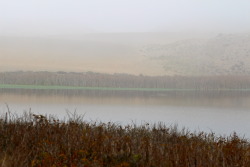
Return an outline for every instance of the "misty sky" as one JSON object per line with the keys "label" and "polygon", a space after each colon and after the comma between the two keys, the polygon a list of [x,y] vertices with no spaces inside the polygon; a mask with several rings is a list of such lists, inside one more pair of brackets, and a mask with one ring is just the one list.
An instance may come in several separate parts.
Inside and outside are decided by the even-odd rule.
{"label": "misty sky", "polygon": [[0,0],[0,35],[44,35],[73,34],[89,32],[141,32],[164,31],[168,32],[189,31],[236,32],[245,32],[250,30],[250,0]]}

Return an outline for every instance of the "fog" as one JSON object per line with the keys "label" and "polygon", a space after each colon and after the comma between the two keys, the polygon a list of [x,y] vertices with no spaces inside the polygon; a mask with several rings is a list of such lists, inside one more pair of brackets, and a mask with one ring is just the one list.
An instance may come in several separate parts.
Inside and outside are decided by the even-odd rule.
{"label": "fog", "polygon": [[[7,0],[9,1],[0,0],[0,71],[15,71],[19,70],[44,71],[75,71],[79,72],[90,71],[109,73],[123,73],[153,75],[161,75],[180,74],[179,70],[166,71],[166,62],[151,61],[169,53],[164,51],[157,52],[154,48],[159,48],[163,49],[168,48],[168,44],[186,39],[214,37],[220,33],[249,33],[250,25],[250,1],[246,0],[222,0],[218,1],[212,0],[158,0],[154,1],[148,0],[93,0],[89,1],[85,0],[45,0],[41,1],[25,0]],[[206,57],[203,61],[207,62]],[[198,68],[193,70],[200,71]],[[174,44],[177,48],[180,46]],[[175,63],[169,62],[175,66]],[[184,65],[180,63],[179,67]],[[188,48],[184,48],[189,52]],[[180,60],[172,60],[175,62]]]}
{"label": "fog", "polygon": [[[76,35],[68,35],[52,37],[0,37],[0,71],[50,71],[83,72],[90,71],[104,73],[125,73],[137,75],[168,75],[172,73],[164,69],[163,64],[155,59],[159,55],[150,52],[150,48],[162,44],[170,44],[183,38],[189,38],[194,37],[194,34],[188,34],[184,33],[180,34],[172,33],[98,33],[94,34]],[[147,54],[154,56],[154,58],[147,56]]]}
{"label": "fog", "polygon": [[40,36],[47,35],[77,34],[82,33],[111,32],[153,32],[157,31],[172,32],[180,32],[184,31],[193,32],[199,31],[220,32],[239,32],[248,31],[250,27],[250,1],[246,0],[222,0],[218,1],[214,0],[158,0],[154,1],[148,0],[93,0],[89,1],[85,0],[45,0],[41,1],[25,0],[7,0],[9,1],[0,0],[0,35]]}
{"label": "fog", "polygon": [[[106,122],[129,123],[133,121],[154,123],[161,121],[168,124],[176,124],[195,130],[214,131],[222,135],[228,135],[235,131],[243,136],[250,137],[249,111],[250,107],[249,103],[250,45],[250,0],[244,0],[84,0],[0,0],[0,103],[9,105],[11,110],[20,112],[24,110],[42,114],[54,114],[62,116],[65,110],[73,111],[77,109],[87,120],[98,120]],[[74,90],[60,91],[60,86],[74,86],[91,87],[95,89],[86,91]],[[28,88],[36,89],[41,85],[49,85],[46,90],[22,91],[22,85],[32,85]],[[165,88],[169,91],[146,92],[151,88]],[[0,112],[7,112],[8,106],[1,105]],[[137,91],[128,90],[125,88],[137,88]],[[105,91],[105,87],[113,88],[113,90]],[[140,91],[145,87],[145,91]],[[132,74],[137,76],[127,75]]]}

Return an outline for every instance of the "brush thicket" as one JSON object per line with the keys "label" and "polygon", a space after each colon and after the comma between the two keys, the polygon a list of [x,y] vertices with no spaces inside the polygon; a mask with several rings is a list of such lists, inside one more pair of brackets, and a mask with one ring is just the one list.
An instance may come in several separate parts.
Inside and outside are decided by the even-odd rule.
{"label": "brush thicket", "polygon": [[25,113],[21,116],[14,115],[10,113],[5,114],[1,117],[0,124],[0,166],[10,167],[11,166],[19,167],[32,166],[37,167],[52,166],[57,167],[68,166],[72,167],[77,166],[99,167],[100,166],[133,166],[138,167],[142,166],[187,167],[216,167],[235,166],[246,167],[250,166],[250,145],[248,141],[238,137],[235,133],[228,137],[217,137],[212,133],[208,134],[203,132],[197,133],[191,133],[187,130],[178,131],[176,127],[168,127],[163,124],[151,125],[146,124],[141,126],[133,125],[122,126],[117,124],[111,123],[88,122],[83,120],[80,116],[73,116],[61,121],[54,118],[30,113]]}

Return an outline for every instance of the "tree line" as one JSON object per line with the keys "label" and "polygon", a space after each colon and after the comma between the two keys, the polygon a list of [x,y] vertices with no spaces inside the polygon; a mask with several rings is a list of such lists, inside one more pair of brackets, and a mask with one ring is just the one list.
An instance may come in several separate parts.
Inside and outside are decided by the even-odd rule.
{"label": "tree line", "polygon": [[96,87],[135,88],[158,88],[181,89],[196,89],[200,90],[219,89],[246,89],[250,88],[250,76],[231,75],[215,76],[147,76],[141,75],[119,74],[111,74],[88,72],[81,73],[71,72],[49,72],[45,71],[37,72],[24,72],[21,71],[17,72],[4,72],[0,73],[0,84],[42,85],[76,86],[91,87]]}

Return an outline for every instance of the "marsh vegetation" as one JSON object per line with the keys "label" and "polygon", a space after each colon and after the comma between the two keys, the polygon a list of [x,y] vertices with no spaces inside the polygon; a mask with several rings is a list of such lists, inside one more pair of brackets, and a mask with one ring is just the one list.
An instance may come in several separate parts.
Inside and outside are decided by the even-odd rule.
{"label": "marsh vegetation", "polygon": [[123,126],[110,122],[106,123],[96,122],[84,122],[82,117],[69,113],[69,117],[63,121],[50,116],[37,115],[30,113],[25,113],[20,116],[8,112],[1,116],[0,127],[0,147],[1,151],[0,158],[0,162],[1,166],[31,166],[35,167],[48,166],[118,166],[162,166],[166,167],[183,166],[212,166],[216,167],[227,166],[237,166],[246,167],[250,165],[250,143],[245,139],[238,137],[235,133],[227,137],[216,136],[212,133],[194,133],[184,129],[180,131],[175,127],[169,127],[159,123],[154,125],[146,124],[138,126],[134,124]]}

